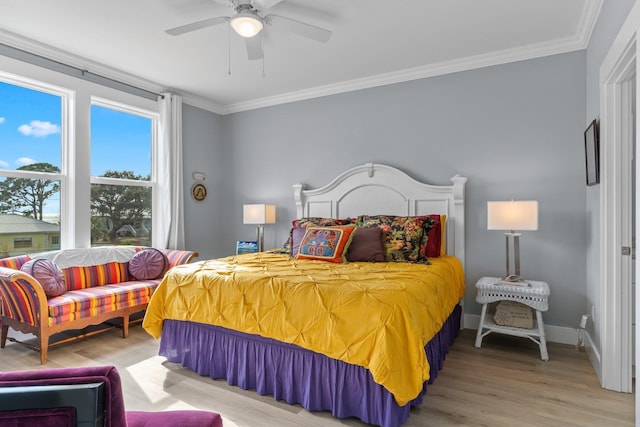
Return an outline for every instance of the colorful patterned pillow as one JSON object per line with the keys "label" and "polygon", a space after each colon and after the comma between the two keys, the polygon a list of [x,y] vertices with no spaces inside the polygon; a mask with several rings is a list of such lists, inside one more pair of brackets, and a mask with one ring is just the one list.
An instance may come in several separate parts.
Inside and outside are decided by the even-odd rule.
{"label": "colorful patterned pillow", "polygon": [[438,257],[446,254],[446,215],[441,215],[433,214],[428,216],[432,219],[438,222],[433,225],[433,226],[428,233],[428,238],[426,248],[426,257]]}
{"label": "colorful patterned pillow", "polygon": [[385,252],[385,260],[389,262],[393,261],[406,262],[417,262],[426,261],[425,257],[428,234],[436,221],[427,216],[409,216],[405,217],[401,216],[381,215],[371,216],[363,215],[358,217],[358,226],[363,227],[378,227],[382,229],[383,233],[383,245]]}
{"label": "colorful patterned pillow", "polygon": [[291,234],[293,229],[297,227],[302,227],[306,228],[308,225],[323,226],[336,226],[352,224],[353,223],[352,219],[348,218],[344,219],[326,218],[320,217],[307,217],[303,218],[292,220],[292,227],[289,238],[284,244],[281,250],[281,253],[289,253],[292,257],[296,255],[291,251]]}
{"label": "colorful patterned pillow", "polygon": [[167,257],[165,255],[161,250],[154,248],[147,248],[136,253],[129,262],[129,273],[138,280],[153,280],[162,277],[166,270],[168,263]]}
{"label": "colorful patterned pillow", "polygon": [[384,262],[385,260],[384,249],[382,243],[382,230],[378,227],[365,228],[361,227],[354,232],[351,244],[349,246],[347,253],[347,261],[352,262]]}
{"label": "colorful patterned pillow", "polygon": [[48,260],[42,259],[35,259],[28,261],[21,266],[21,271],[33,276],[42,286],[47,297],[55,297],[63,294],[66,290],[66,286],[64,277],[61,271],[56,264]]}
{"label": "colorful patterned pillow", "polygon": [[308,226],[302,239],[297,253],[295,255],[295,259],[305,259],[318,260],[339,263],[346,262],[346,253],[356,227],[352,225],[344,226],[331,226],[327,227],[315,226]]}

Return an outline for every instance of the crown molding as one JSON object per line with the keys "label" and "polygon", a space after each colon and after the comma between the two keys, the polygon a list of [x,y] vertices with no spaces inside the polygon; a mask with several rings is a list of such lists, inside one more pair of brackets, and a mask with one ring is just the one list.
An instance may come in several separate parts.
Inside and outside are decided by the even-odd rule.
{"label": "crown molding", "polygon": [[227,105],[223,114],[228,114],[320,97],[392,84],[481,68],[580,50],[585,48],[584,42],[575,37],[568,37],[563,39],[521,47],[503,50],[475,56],[418,67],[356,79],[336,84],[326,85],[304,90]]}
{"label": "crown molding", "polygon": [[99,75],[151,92],[159,94],[168,90],[165,87],[131,74],[104,65],[39,42],[0,29],[0,43],[40,56],[44,58]]}
{"label": "crown molding", "polygon": [[172,90],[142,78],[69,53],[45,44],[0,29],[0,43],[64,64],[84,70],[151,92],[160,93],[170,91],[181,95],[185,103],[220,115],[224,115],[283,104],[414,80],[487,67],[585,49],[588,44],[599,15],[604,0],[587,0],[578,25],[575,36],[538,44],[492,52],[465,58],[401,70],[288,93],[224,105],[196,94]]}
{"label": "crown molding", "polygon": [[585,49],[587,48],[601,10],[604,0],[588,0],[583,10],[577,30],[577,37],[582,43]]}

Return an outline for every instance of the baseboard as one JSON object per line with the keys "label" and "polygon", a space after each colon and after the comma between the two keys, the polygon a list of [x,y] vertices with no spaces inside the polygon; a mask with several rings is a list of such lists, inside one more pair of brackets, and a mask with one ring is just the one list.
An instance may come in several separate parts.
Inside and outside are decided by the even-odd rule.
{"label": "baseboard", "polygon": [[602,370],[601,357],[598,348],[595,344],[591,336],[588,331],[584,331],[584,345],[591,363],[598,378],[601,385],[602,383]]}
{"label": "baseboard", "polygon": [[[578,340],[578,332],[576,328],[551,325],[545,325],[545,333],[547,342],[552,342],[565,344],[576,345]],[[464,314],[464,328],[473,329],[478,329],[480,315]],[[591,338],[586,333],[585,342],[586,345],[588,339],[589,345],[587,349],[591,348],[595,353],[595,347]]]}

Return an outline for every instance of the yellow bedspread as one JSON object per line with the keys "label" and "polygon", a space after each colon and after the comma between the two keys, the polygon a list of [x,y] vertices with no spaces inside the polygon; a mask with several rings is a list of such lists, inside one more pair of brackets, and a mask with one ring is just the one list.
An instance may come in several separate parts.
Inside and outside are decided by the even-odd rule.
{"label": "yellow bedspread", "polygon": [[284,255],[262,252],[177,266],[167,274],[152,296],[143,324],[144,329],[155,338],[160,338],[164,318],[210,324],[291,343],[342,361],[369,369],[375,381],[393,394],[401,407],[417,396],[430,373],[424,346],[438,331],[464,294],[465,286],[461,264],[456,258],[449,256],[431,259],[432,265],[401,263],[354,263],[340,264],[306,260],[296,260]]}

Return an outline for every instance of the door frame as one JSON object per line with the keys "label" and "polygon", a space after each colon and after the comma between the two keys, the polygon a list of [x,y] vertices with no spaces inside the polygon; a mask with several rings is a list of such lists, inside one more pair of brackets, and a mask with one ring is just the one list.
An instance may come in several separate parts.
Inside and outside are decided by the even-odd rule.
{"label": "door frame", "polygon": [[[631,164],[629,160],[633,141],[632,124],[629,119],[632,115],[632,102],[638,102],[630,96],[631,78],[638,78],[636,71],[638,58],[637,30],[640,26],[640,5],[636,2],[613,43],[600,69],[600,109],[601,113],[600,132],[601,173],[600,198],[600,313],[594,321],[600,322],[601,374],[601,383],[604,388],[624,392],[633,392],[632,380],[631,323],[632,307],[631,294],[631,257],[622,254],[622,247],[631,245],[630,225],[633,220],[629,206],[631,199]],[[636,411],[639,411],[638,396],[636,392]],[[636,350],[639,342],[636,335]],[[636,358],[640,357],[637,350]]]}

